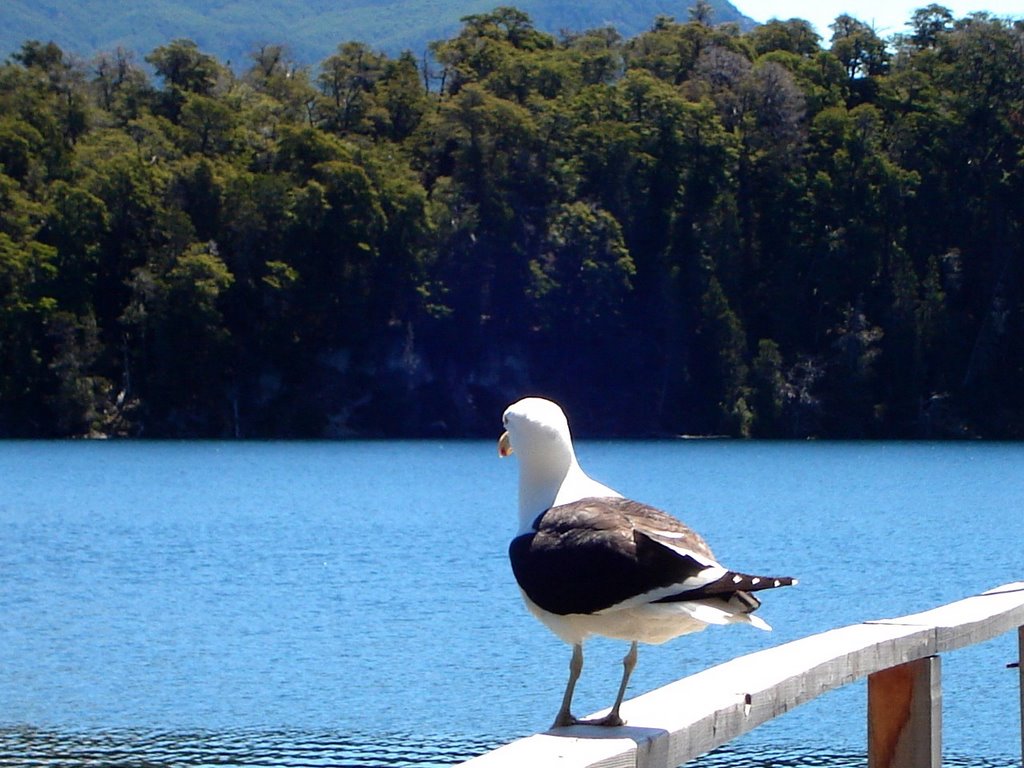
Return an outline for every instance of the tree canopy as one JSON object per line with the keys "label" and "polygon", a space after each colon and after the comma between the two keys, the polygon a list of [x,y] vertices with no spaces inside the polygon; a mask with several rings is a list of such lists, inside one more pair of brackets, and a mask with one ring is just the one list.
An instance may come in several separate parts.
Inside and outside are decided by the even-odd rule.
{"label": "tree canopy", "polygon": [[802,19],[776,20],[750,31],[658,16],[648,31],[626,40],[610,27],[552,37],[511,6],[466,17],[456,35],[433,43],[431,57],[392,56],[348,40],[315,69],[290,61],[285,44],[260,46],[239,75],[188,40],[171,40],[145,57],[149,70],[123,49],[79,63],[53,44],[29,41],[0,68],[0,436],[106,435],[283,437],[489,435],[505,403],[529,392],[559,398],[593,433],[627,435],[696,433],[767,437],[1024,437],[1024,161],[1024,24],[977,13],[958,20],[942,5],[915,11],[909,34],[882,41],[864,22],[840,15],[824,43]]}

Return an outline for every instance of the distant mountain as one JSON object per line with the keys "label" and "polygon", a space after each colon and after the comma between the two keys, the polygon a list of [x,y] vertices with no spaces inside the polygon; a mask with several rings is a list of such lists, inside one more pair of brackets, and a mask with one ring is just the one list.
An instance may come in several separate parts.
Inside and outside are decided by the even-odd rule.
{"label": "distant mountain", "polygon": [[[647,29],[658,15],[669,15],[686,22],[691,3],[687,0],[526,0],[512,3],[499,0],[276,0],[261,3],[254,0],[127,0],[3,0],[3,23],[0,27],[0,58],[17,51],[26,40],[53,41],[67,52],[88,58],[100,51],[110,51],[120,46],[142,55],[178,37],[195,41],[201,50],[237,67],[244,66],[250,52],[261,44],[284,44],[297,62],[315,65],[334,53],[339,43],[355,39],[394,55],[407,48],[420,55],[430,41],[451,37],[460,27],[461,16],[488,12],[501,5],[512,5],[530,14],[537,28],[552,33],[612,26],[627,38]],[[711,0],[712,23],[737,22],[745,30],[756,24],[727,0]]]}

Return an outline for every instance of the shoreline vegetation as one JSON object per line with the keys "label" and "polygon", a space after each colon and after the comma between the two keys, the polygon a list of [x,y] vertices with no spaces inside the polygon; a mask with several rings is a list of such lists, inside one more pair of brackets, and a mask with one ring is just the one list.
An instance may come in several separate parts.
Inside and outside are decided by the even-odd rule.
{"label": "shoreline vegetation", "polygon": [[826,42],[803,20],[771,21],[750,31],[713,23],[700,3],[684,23],[658,16],[647,31],[628,39],[609,28],[550,36],[514,7],[465,17],[458,34],[431,44],[429,56],[390,56],[350,40],[317,67],[298,66],[282,44],[261,46],[238,73],[183,38],[167,42],[139,59],[124,49],[77,61],[53,44],[29,40],[0,67],[0,437],[471,437],[494,434],[496,413],[525,393],[559,400],[595,436],[725,435],[770,438],[1021,438],[1024,427],[1024,23],[977,13],[959,19],[939,4],[917,10],[904,33],[884,40],[857,18],[839,16]]}

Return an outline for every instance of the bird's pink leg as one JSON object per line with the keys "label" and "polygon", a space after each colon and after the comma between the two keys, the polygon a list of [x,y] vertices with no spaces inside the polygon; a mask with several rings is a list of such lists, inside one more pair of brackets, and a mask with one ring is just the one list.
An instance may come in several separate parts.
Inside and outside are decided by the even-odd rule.
{"label": "bird's pink leg", "polygon": [[624,724],[619,712],[628,684],[629,679],[637,661],[637,641],[633,641],[629,650],[623,660],[623,675],[616,700],[608,715],[602,718],[591,720],[577,720],[577,724],[612,727]]}
{"label": "bird's pink leg", "polygon": [[575,643],[573,649],[570,665],[570,673],[560,709],[553,724],[553,728],[565,727],[576,724],[577,720],[571,713],[571,706],[575,685],[582,671],[583,661],[582,643]]}

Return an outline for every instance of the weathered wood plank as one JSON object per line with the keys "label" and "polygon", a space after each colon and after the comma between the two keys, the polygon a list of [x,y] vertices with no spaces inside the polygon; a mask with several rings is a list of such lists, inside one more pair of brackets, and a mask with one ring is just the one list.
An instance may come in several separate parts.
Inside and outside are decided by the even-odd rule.
{"label": "weathered wood plank", "polygon": [[936,629],[936,652],[945,652],[991,639],[1024,624],[1024,582],[1018,582],[998,587],[981,594],[923,612],[902,617],[868,622],[874,624],[895,624],[932,627]]}
{"label": "weathered wood plank", "polygon": [[611,729],[582,728],[580,737],[566,733],[575,729],[561,729],[557,735],[550,733],[538,734],[514,741],[462,764],[474,768],[520,767],[563,766],[567,768],[632,768],[637,765],[636,755],[639,743],[646,742],[643,730],[627,727]]}
{"label": "weathered wood plank", "polygon": [[668,765],[678,765],[727,742],[759,725],[828,691],[845,685],[881,668],[898,664],[930,653],[931,636],[928,631],[917,627],[853,625],[806,638],[739,658],[676,682],[632,700],[621,711],[628,722],[652,728],[667,742]]}
{"label": "weathered wood plank", "polygon": [[1024,582],[1019,582],[922,613],[843,627],[734,659],[625,702],[620,710],[629,725],[605,730],[581,725],[521,739],[466,763],[473,768],[549,764],[571,768],[672,768],[709,751],[767,721],[826,692],[887,669],[992,638],[1024,624]]}
{"label": "weathered wood plank", "polygon": [[941,705],[940,658],[931,656],[876,672],[868,676],[868,768],[941,768]]}

